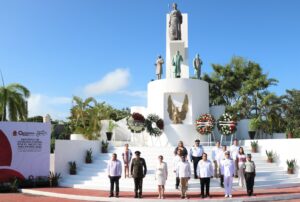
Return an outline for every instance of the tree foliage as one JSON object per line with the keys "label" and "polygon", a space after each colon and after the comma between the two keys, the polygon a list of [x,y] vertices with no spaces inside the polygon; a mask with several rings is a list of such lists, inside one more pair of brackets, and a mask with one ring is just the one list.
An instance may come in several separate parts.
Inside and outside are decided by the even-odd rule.
{"label": "tree foliage", "polygon": [[266,92],[267,88],[272,85],[276,85],[278,81],[273,78],[268,78],[268,75],[263,73],[260,65],[252,61],[249,61],[241,57],[233,57],[229,63],[225,65],[216,64],[212,64],[214,72],[210,75],[204,73],[203,79],[210,84],[209,88],[210,92],[210,105],[220,105],[222,104],[227,106],[227,111],[237,115],[239,119],[240,118],[247,118],[251,117],[251,113],[254,108],[257,107],[258,101],[259,103],[258,97]]}
{"label": "tree foliage", "polygon": [[286,90],[286,95],[283,96],[283,107],[286,119],[287,126],[286,124],[286,126],[287,132],[291,132],[294,136],[295,137],[300,138],[300,90],[293,89],[291,90]]}
{"label": "tree foliage", "polygon": [[129,110],[128,108],[120,110],[116,109],[109,105],[104,102],[98,103],[94,98],[90,97],[84,100],[80,97],[74,96],[73,99],[73,106],[71,109],[71,116],[69,117],[71,130],[76,133],[84,134],[88,139],[96,139],[100,136],[101,124],[101,120],[111,119],[117,121],[129,115]]}
{"label": "tree foliage", "polygon": [[24,86],[20,84],[16,83],[13,83],[6,86],[4,86],[0,87],[0,98],[1,120],[4,121],[9,120],[7,119],[8,117],[10,121],[25,121],[27,118],[28,114],[27,99],[30,95],[30,91]]}

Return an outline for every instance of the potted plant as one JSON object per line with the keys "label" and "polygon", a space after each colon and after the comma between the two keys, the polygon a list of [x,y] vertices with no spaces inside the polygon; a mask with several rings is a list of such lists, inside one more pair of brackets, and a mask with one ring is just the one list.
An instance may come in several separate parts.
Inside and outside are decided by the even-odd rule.
{"label": "potted plant", "polygon": [[248,126],[248,132],[250,139],[254,139],[257,129],[258,131],[259,125],[260,123],[258,118],[253,118],[251,119],[250,120]]}
{"label": "potted plant", "polygon": [[289,122],[288,123],[286,129],[286,136],[288,139],[293,138],[294,128],[293,124]]}
{"label": "potted plant", "polygon": [[69,164],[69,171],[70,175],[76,175],[77,171],[77,169],[76,162],[74,161],[70,161]]}
{"label": "potted plant", "polygon": [[107,153],[108,151],[108,147],[109,143],[107,141],[103,141],[102,139],[101,146],[101,152],[103,153]]}
{"label": "potted plant", "polygon": [[61,174],[60,173],[58,174],[50,171],[49,175],[48,179],[49,177],[49,181],[50,187],[56,187],[58,186],[58,182],[61,177]]}
{"label": "potted plant", "polygon": [[93,156],[92,155],[92,151],[91,147],[88,151],[87,149],[86,155],[85,162],[88,164],[92,163]]}
{"label": "potted plant", "polygon": [[271,150],[272,151],[267,151],[266,149],[267,161],[267,162],[272,163],[274,160],[275,153]]}
{"label": "potted plant", "polygon": [[118,125],[116,123],[115,124],[113,120],[109,120],[106,134],[108,142],[109,141],[112,139],[113,132],[113,129],[117,127]]}
{"label": "potted plant", "polygon": [[294,169],[296,165],[296,160],[294,159],[290,159],[292,160],[288,160],[286,161],[287,165],[287,173],[290,174],[294,174]]}
{"label": "potted plant", "polygon": [[257,153],[258,141],[257,140],[255,141],[251,141],[251,152],[253,153]]}

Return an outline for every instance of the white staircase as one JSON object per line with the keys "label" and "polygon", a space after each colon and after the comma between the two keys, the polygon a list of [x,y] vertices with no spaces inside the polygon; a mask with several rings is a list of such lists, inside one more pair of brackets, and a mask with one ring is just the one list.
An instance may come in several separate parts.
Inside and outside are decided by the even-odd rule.
{"label": "white staircase", "polygon": [[[121,155],[123,151],[124,147],[112,147],[108,154],[94,154],[94,160],[92,164],[85,164],[78,169],[77,175],[68,175],[63,178],[59,186],[87,189],[109,190],[109,180],[106,171],[107,162],[110,160],[112,153],[117,153],[119,159],[121,160]],[[143,187],[143,191],[156,191],[157,189],[154,172],[157,164],[159,155],[164,155],[164,161],[167,162],[169,174],[166,184],[166,190],[169,192],[175,192],[175,175],[173,172],[174,147],[161,148],[157,147],[132,147],[130,148],[133,152],[137,150],[141,151],[141,157],[145,158],[148,170],[146,177],[144,178]],[[264,157],[258,153],[252,154],[252,158],[255,162],[257,172],[255,180],[255,188],[261,187],[263,188],[271,187],[269,188],[295,186],[300,185],[300,179],[295,175],[288,175],[285,168],[278,167],[275,163],[267,163]],[[124,178],[124,172],[120,182],[120,189],[123,191],[133,191],[134,185],[132,178]],[[200,182],[196,179],[191,179],[189,182],[189,191],[200,191]],[[224,191],[219,185],[219,179],[213,178],[211,181],[211,191],[213,192]],[[203,148],[210,158],[211,155],[211,149],[213,148],[208,146]],[[237,178],[234,179],[233,189],[240,189],[237,182]],[[245,149],[246,153],[250,153],[249,149]]]}

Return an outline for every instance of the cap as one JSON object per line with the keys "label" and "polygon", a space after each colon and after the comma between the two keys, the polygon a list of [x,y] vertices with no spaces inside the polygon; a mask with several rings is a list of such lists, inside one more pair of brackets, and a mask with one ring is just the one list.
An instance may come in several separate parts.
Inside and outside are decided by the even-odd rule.
{"label": "cap", "polygon": [[226,151],[225,154],[229,154],[230,156],[230,151]]}
{"label": "cap", "polygon": [[139,151],[135,151],[136,156],[137,155],[140,155],[142,153]]}
{"label": "cap", "polygon": [[248,156],[247,157],[251,158],[252,157],[250,153],[246,155]]}
{"label": "cap", "polygon": [[196,139],[195,142],[200,142],[200,140],[198,139]]}

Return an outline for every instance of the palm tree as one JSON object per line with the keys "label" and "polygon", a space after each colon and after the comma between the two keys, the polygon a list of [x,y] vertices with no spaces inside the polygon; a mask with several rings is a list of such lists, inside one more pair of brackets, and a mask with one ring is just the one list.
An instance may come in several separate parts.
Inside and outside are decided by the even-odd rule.
{"label": "palm tree", "polygon": [[20,84],[16,83],[13,83],[6,86],[4,86],[0,87],[0,107],[2,115],[1,120],[6,121],[7,119],[7,113],[10,121],[19,121],[17,120],[23,121],[27,119],[28,112],[27,101],[26,99],[30,96],[30,92],[27,88]]}
{"label": "palm tree", "polygon": [[77,96],[73,96],[73,101],[74,105],[71,109],[71,118],[74,119],[75,119],[75,124],[77,125],[81,125],[83,128],[86,124],[87,114],[87,109],[91,108],[91,105],[89,104],[93,103],[96,104],[96,100],[94,98],[90,97],[89,97],[84,100],[81,98]]}

